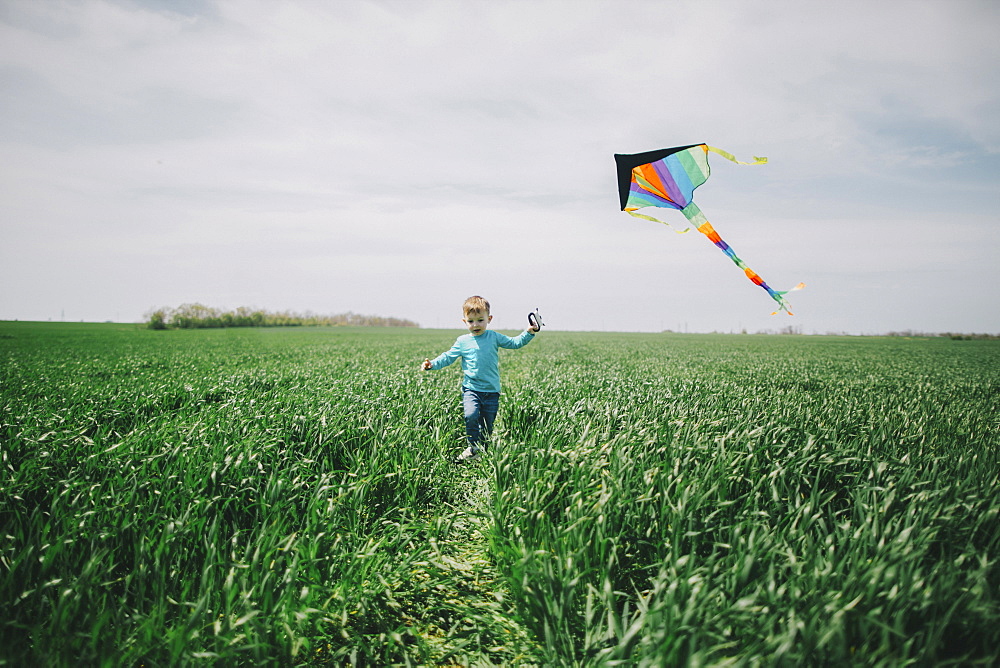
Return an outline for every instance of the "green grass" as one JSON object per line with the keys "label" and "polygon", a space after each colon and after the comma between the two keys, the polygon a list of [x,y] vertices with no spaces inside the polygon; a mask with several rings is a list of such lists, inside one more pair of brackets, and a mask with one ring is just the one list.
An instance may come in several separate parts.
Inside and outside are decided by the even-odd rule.
{"label": "green grass", "polygon": [[1000,661],[1000,494],[1000,342],[927,339],[544,333],[527,348],[502,354],[505,390],[494,446],[485,460],[461,469],[448,464],[463,441],[455,368],[421,374],[418,362],[447,348],[459,332],[404,329],[300,329],[152,331],[129,325],[0,323],[0,663],[7,665],[684,665],[991,665]]}

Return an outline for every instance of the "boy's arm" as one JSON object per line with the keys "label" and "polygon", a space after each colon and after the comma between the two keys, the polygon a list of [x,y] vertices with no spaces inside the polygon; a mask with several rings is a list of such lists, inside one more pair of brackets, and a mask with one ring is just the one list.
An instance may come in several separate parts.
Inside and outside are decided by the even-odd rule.
{"label": "boy's arm", "polygon": [[455,344],[447,351],[443,353],[433,360],[425,359],[421,366],[421,370],[437,370],[448,366],[461,357],[461,348],[459,342],[456,340]]}
{"label": "boy's arm", "polygon": [[523,331],[519,336],[512,338],[497,332],[498,336],[497,340],[499,346],[508,349],[515,349],[520,348],[532,341],[535,335],[536,331],[531,331],[536,328],[530,327]]}

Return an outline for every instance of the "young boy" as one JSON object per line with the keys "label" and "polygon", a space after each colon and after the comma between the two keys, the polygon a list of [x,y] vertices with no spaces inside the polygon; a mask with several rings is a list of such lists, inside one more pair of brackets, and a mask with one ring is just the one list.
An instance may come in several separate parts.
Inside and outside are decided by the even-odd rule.
{"label": "young boy", "polygon": [[522,347],[531,341],[539,330],[537,324],[530,327],[514,339],[487,328],[492,319],[489,302],[479,296],[472,296],[463,303],[463,321],[471,333],[459,337],[451,348],[433,360],[425,359],[421,366],[422,370],[438,370],[461,358],[463,371],[462,396],[468,446],[456,459],[456,463],[477,460],[486,448],[482,441],[490,435],[499,405],[500,383],[498,348],[516,349]]}

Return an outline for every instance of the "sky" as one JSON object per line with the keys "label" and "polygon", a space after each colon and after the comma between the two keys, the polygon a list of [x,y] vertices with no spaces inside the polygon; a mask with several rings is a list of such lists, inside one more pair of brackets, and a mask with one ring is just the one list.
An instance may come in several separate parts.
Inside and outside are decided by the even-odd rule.
{"label": "sky", "polygon": [[[393,316],[431,328],[461,328],[461,302],[474,293],[491,300],[495,328],[518,331],[537,307],[550,330],[849,333],[926,332],[1000,333],[1000,212],[1000,3],[991,0],[779,1],[536,0],[532,1],[0,0],[0,319],[139,322],[153,309],[198,302],[215,308]],[[686,222],[677,210],[643,209],[675,228],[633,218],[619,209],[614,155],[705,142],[747,161],[766,155],[768,164],[742,167],[710,154],[712,174],[693,199],[736,253],[777,291],[807,284],[788,296],[795,315],[770,315],[776,304],[700,233],[675,234]]]}

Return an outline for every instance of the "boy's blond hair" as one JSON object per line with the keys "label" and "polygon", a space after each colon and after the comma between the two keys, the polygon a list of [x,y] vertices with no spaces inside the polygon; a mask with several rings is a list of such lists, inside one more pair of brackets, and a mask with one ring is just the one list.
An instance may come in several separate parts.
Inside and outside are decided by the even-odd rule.
{"label": "boy's blond hair", "polygon": [[468,298],[463,304],[463,315],[467,318],[470,313],[477,313],[482,312],[489,316],[490,312],[490,305],[488,301],[482,297],[477,295]]}

